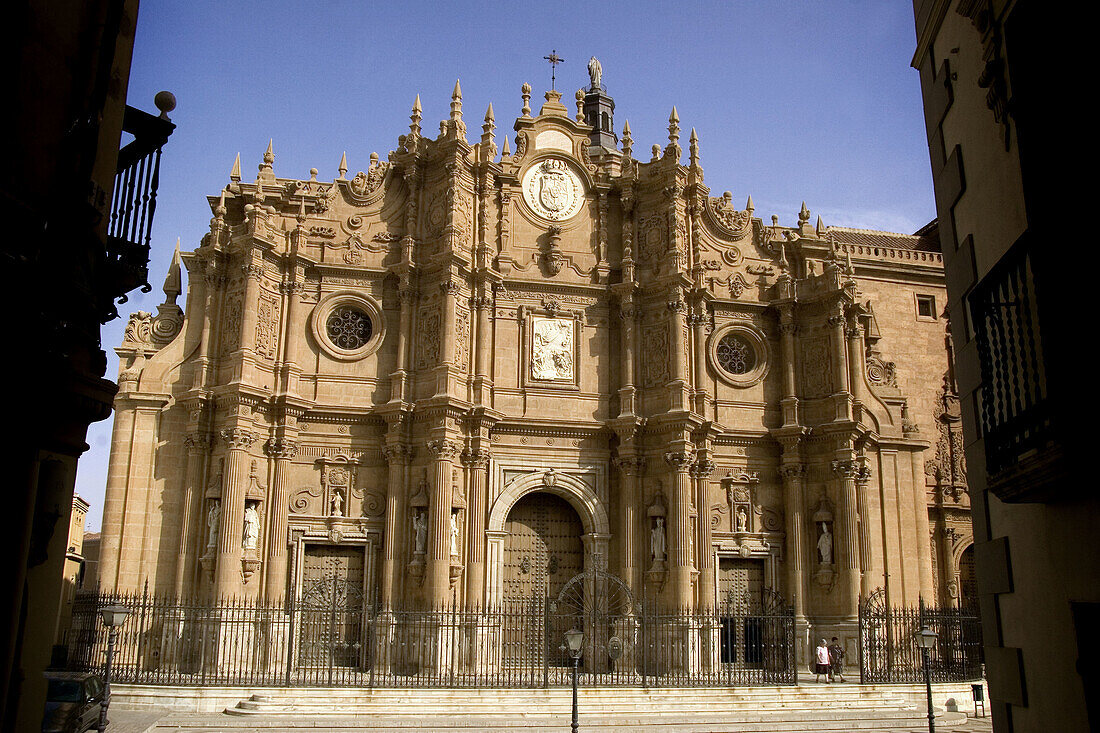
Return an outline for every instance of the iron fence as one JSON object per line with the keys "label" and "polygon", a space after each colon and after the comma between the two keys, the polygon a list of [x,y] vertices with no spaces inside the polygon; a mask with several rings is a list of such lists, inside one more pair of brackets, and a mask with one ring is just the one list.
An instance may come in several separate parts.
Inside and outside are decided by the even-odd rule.
{"label": "iron fence", "polygon": [[349,603],[334,591],[307,601],[275,606],[243,600],[200,602],[146,594],[87,594],[75,598],[69,641],[68,667],[75,671],[100,671],[105,659],[107,633],[98,617],[99,608],[118,603],[132,610],[117,639],[112,676],[116,681],[143,684],[190,685],[421,687],[546,687],[570,684],[571,660],[563,645],[564,632],[574,627],[585,632],[579,679],[582,685],[681,686],[795,685],[794,612],[788,607],[767,610],[730,607],[690,612],[671,611],[643,603],[612,611],[601,605],[574,607],[555,599],[535,598],[516,600],[485,608],[373,609]]}
{"label": "iron fence", "polygon": [[982,675],[983,656],[980,617],[970,609],[916,606],[902,607],[886,607],[880,589],[861,604],[859,613],[861,678],[864,683],[924,683],[921,651],[916,642],[915,634],[925,625],[938,634],[936,646],[928,652],[932,682],[957,682],[981,679]]}

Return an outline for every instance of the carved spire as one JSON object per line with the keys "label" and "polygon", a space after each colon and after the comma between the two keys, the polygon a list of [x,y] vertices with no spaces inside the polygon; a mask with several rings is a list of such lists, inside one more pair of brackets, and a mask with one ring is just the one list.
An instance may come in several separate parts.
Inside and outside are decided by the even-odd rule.
{"label": "carved spire", "polygon": [[487,160],[491,161],[495,159],[497,150],[494,138],[495,126],[495,118],[492,103],[489,103],[484,120],[482,130],[481,144],[483,149],[483,154]]}
{"label": "carved spire", "polygon": [[746,210],[751,214],[754,210],[754,206],[752,198],[750,194],[747,199],[746,206]]}
{"label": "carved spire", "polygon": [[699,143],[697,134],[695,128],[692,127],[689,140],[689,146],[690,164],[692,168],[699,168]]}
{"label": "carved spire", "polygon": [[530,84],[525,82],[521,88],[521,93],[523,101],[523,106],[521,111],[523,117],[530,117],[531,110],[530,103],[532,88]]}
{"label": "carved spire", "polygon": [[801,209],[798,215],[799,226],[804,227],[807,225],[810,218],[810,211],[807,206],[804,200],[801,205]]}
{"label": "carved spire", "polygon": [[581,123],[585,122],[583,109],[584,103],[584,93],[583,89],[578,89],[575,94],[576,112],[576,121]]}
{"label": "carved spire", "polygon": [[346,151],[344,151],[341,158],[338,169],[339,177],[338,175],[338,180],[346,180],[346,175],[348,168],[346,155]]}
{"label": "carved spire", "polygon": [[622,152],[625,157],[631,157],[633,140],[631,134],[630,126],[628,120],[624,120],[624,123],[622,137]]}
{"label": "carved spire", "polygon": [[674,105],[669,118],[668,134],[669,144],[665,150],[665,154],[678,161],[682,152],[682,149],[679,144],[680,132],[678,112]]}
{"label": "carved spire", "polygon": [[263,163],[258,167],[261,174],[265,179],[270,178],[274,178],[273,171],[274,154],[273,151],[273,139],[269,139],[269,144],[263,156]]}
{"label": "carved spire", "polygon": [[238,152],[231,169],[230,177],[232,182],[239,182],[241,178],[240,153]]}
{"label": "carved spire", "polygon": [[446,130],[449,137],[465,140],[466,128],[462,114],[462,94],[459,80],[456,80],[451,99],[449,120],[446,124]]}
{"label": "carved spire", "polygon": [[503,145],[501,153],[502,157],[511,157],[511,151],[509,145],[509,139],[506,134],[503,139]]}
{"label": "carved spire", "polygon": [[166,297],[165,303],[175,305],[176,299],[182,291],[181,278],[181,266],[180,239],[178,236],[175,248],[162,289]]}
{"label": "carved spire", "polygon": [[306,218],[306,214],[305,201],[304,197],[299,200],[299,208],[296,216],[296,220],[300,226],[305,222]]}
{"label": "carved spire", "polygon": [[410,127],[410,136],[414,138],[419,138],[421,134],[422,106],[419,94],[417,94],[414,103],[410,117],[411,122]]}
{"label": "carved spire", "polygon": [[816,235],[820,238],[825,237],[825,229],[822,218],[820,215],[817,218],[815,230]]}

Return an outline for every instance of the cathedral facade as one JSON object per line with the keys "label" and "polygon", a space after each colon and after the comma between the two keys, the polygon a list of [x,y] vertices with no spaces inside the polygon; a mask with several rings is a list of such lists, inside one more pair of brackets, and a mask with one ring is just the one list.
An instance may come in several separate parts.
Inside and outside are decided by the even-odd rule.
{"label": "cathedral facade", "polygon": [[[270,145],[254,181],[242,178],[238,159],[225,190],[209,199],[214,218],[197,249],[176,255],[159,312],[132,315],[123,344],[103,529],[100,583],[107,590],[141,589],[190,598],[247,598],[280,604],[334,578],[357,588],[367,608],[479,606],[525,597],[555,597],[578,575],[594,569],[615,577],[633,601],[677,610],[763,604],[766,595],[791,604],[802,635],[835,632],[854,645],[859,603],[880,590],[890,604],[957,603],[967,595],[970,533],[949,343],[940,309],[945,301],[942,263],[934,230],[912,236],[826,226],[803,206],[793,227],[706,188],[694,129],[684,151],[677,112],[670,115],[667,144],[635,159],[628,125],[615,135],[614,104],[595,73],[570,110],[553,90],[534,114],[526,83],[514,135],[498,139],[491,105],[478,135],[468,135],[459,86],[435,139],[423,131],[419,98],[396,149],[350,177],[344,160],[334,181],[276,177]],[[186,305],[176,306],[185,267]]]}

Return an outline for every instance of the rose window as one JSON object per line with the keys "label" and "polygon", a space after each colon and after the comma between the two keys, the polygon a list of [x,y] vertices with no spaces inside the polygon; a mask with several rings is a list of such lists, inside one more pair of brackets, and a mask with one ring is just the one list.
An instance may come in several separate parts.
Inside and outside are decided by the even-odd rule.
{"label": "rose window", "polygon": [[354,350],[361,348],[369,341],[372,333],[372,325],[369,316],[361,310],[346,305],[335,308],[330,314],[326,322],[327,334],[333,345],[341,349]]}
{"label": "rose window", "polygon": [[741,335],[734,333],[729,333],[722,337],[717,345],[716,356],[721,368],[733,375],[743,375],[748,373],[756,367],[756,353],[752,345]]}

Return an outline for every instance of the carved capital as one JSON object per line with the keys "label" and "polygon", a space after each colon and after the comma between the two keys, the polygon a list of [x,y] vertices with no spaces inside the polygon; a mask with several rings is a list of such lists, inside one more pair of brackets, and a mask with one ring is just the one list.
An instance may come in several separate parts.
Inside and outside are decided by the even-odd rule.
{"label": "carved capital", "polygon": [[212,448],[213,439],[209,433],[202,431],[197,431],[192,433],[187,434],[184,439],[185,444],[190,454],[195,455],[200,454]]}
{"label": "carved capital", "polygon": [[491,458],[490,452],[486,450],[467,450],[462,452],[461,459],[463,464],[471,468],[478,469],[486,469]]}
{"label": "carved capital", "polygon": [[443,439],[432,440],[427,442],[426,447],[429,453],[437,460],[452,460],[460,454],[459,445],[454,441]]}
{"label": "carved capital", "polygon": [[689,471],[695,456],[691,453],[686,451],[671,451],[665,453],[664,457],[666,461],[675,471],[685,473]]}
{"label": "carved capital", "polygon": [[781,334],[786,335],[793,335],[797,332],[797,328],[795,324],[789,322],[785,322],[780,324],[779,329]]}
{"label": "carved capital", "polygon": [[854,460],[833,460],[831,463],[831,468],[834,473],[845,480],[855,480],[859,466]]}
{"label": "carved capital", "polygon": [[631,476],[636,476],[641,475],[645,467],[645,458],[640,456],[619,456],[614,459],[615,465],[621,470],[624,475]]}
{"label": "carved capital", "polygon": [[271,457],[275,459],[292,459],[296,457],[298,451],[299,445],[297,441],[285,438],[272,438],[265,442],[265,452]]}
{"label": "carved capital", "polygon": [[841,326],[845,325],[846,321],[845,317],[842,315],[832,315],[827,318],[827,324],[833,327]]}
{"label": "carved capital", "polygon": [[698,479],[705,479],[709,477],[715,468],[715,465],[713,461],[709,459],[699,459],[691,466],[691,477]]}
{"label": "carved capital", "polygon": [[678,299],[667,301],[667,307],[670,311],[675,312],[681,312],[686,309],[686,305],[682,299],[676,298]]}
{"label": "carved capital", "polygon": [[458,284],[452,280],[448,280],[439,284],[440,290],[446,295],[454,296],[459,292]]}
{"label": "carved capital", "polygon": [[789,482],[793,482],[801,480],[804,476],[806,472],[805,466],[799,463],[789,464],[781,466],[779,472],[784,481]]}
{"label": "carved capital", "polygon": [[220,435],[229,450],[248,450],[255,441],[257,436],[253,432],[240,428],[228,428],[220,431]]}
{"label": "carved capital", "polygon": [[411,462],[413,454],[413,450],[410,446],[399,443],[387,444],[383,449],[383,455],[386,461],[391,465],[406,465]]}

